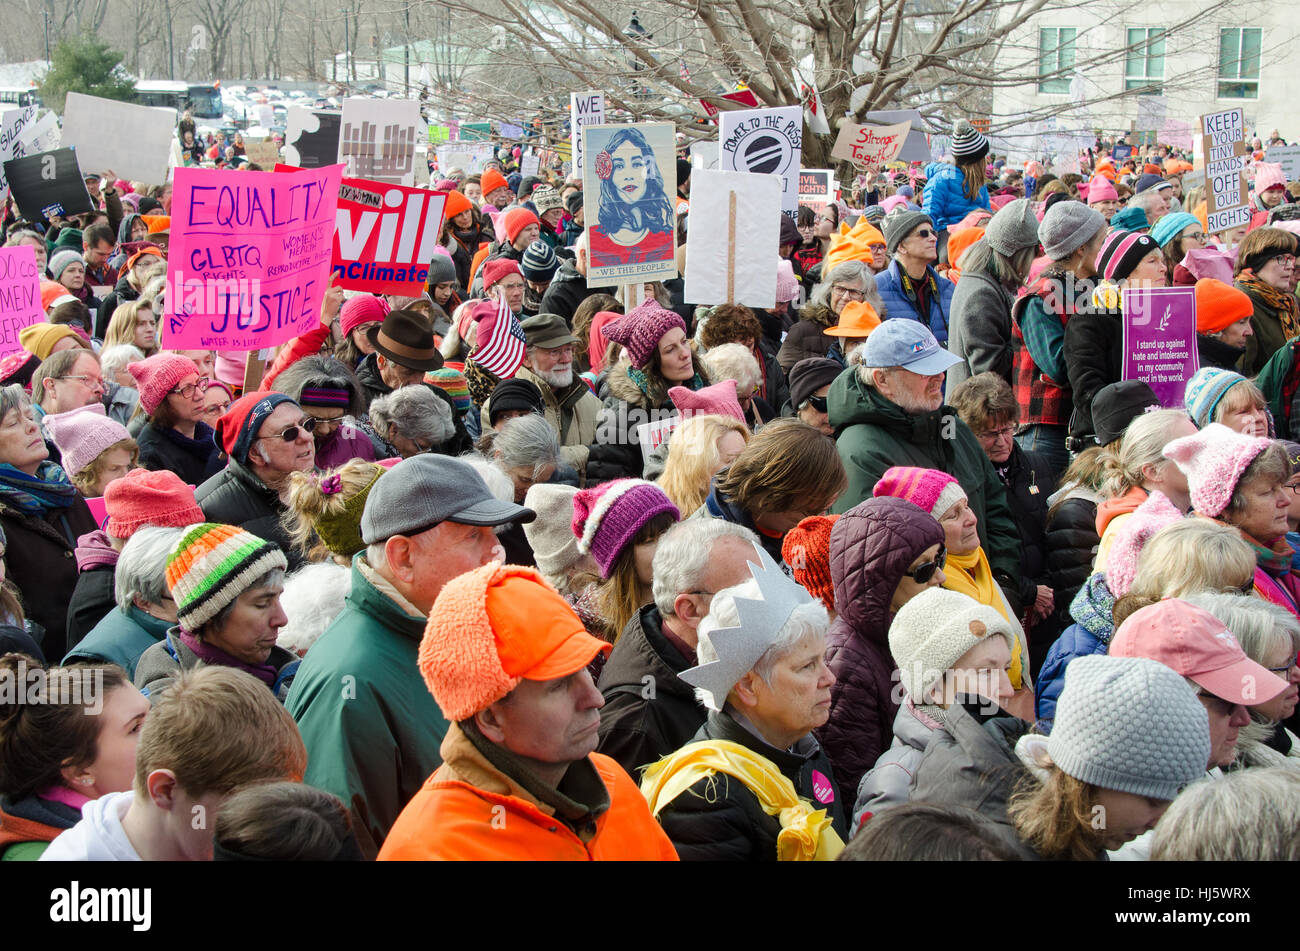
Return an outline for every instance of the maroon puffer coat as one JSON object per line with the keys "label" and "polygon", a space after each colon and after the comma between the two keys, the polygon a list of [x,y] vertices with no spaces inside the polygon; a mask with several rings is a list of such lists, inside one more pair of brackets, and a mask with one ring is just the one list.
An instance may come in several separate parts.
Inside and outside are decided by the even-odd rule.
{"label": "maroon puffer coat", "polygon": [[859,780],[891,744],[893,722],[899,707],[902,686],[895,688],[895,665],[886,639],[893,615],[890,605],[897,586],[912,563],[929,547],[943,542],[944,532],[937,521],[913,503],[892,497],[869,498],[840,516],[830,534],[830,567],[839,614],[829,630],[826,661],[838,680],[833,687],[829,721],[815,733],[832,762],[841,802],[855,802]]}

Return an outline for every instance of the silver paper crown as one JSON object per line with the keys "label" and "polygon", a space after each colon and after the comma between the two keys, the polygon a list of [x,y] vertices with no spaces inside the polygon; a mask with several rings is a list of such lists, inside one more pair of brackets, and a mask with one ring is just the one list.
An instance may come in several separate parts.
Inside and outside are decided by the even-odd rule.
{"label": "silver paper crown", "polygon": [[715,708],[720,709],[728,693],[776,641],[778,635],[796,608],[814,600],[807,590],[784,574],[781,569],[759,545],[754,544],[759,563],[749,562],[750,573],[762,593],[762,600],[738,597],[734,599],[739,620],[738,626],[715,629],[707,634],[718,659],[686,670],[679,675],[682,680],[710,694]]}

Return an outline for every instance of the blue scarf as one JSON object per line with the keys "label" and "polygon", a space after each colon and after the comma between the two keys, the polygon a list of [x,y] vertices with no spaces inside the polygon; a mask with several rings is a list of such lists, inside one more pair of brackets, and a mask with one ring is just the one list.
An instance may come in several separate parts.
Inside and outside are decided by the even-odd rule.
{"label": "blue scarf", "polygon": [[9,464],[0,464],[0,500],[26,514],[43,517],[50,511],[69,508],[77,498],[77,491],[70,481],[65,471],[57,464],[47,460],[40,463],[36,475],[29,475]]}

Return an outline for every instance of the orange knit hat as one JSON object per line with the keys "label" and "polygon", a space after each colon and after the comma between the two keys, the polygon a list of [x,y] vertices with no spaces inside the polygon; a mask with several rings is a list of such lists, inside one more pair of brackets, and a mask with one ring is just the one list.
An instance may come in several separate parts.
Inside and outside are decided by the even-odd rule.
{"label": "orange knit hat", "polygon": [[462,213],[471,210],[472,206],[467,197],[458,191],[452,191],[446,194],[444,209],[444,220],[453,218]]}
{"label": "orange knit hat", "polygon": [[791,568],[794,579],[831,611],[835,611],[834,588],[829,565],[829,541],[832,528],[839,515],[818,515],[805,518],[786,534],[782,544],[782,559]]}
{"label": "orange knit hat", "polygon": [[612,645],[587,633],[574,611],[535,569],[491,563],[447,582],[434,603],[418,653],[418,665],[426,683],[447,720],[460,722],[507,696],[523,679],[546,681],[569,676],[587,666],[601,652],[611,651]]}
{"label": "orange knit hat", "polygon": [[986,229],[982,227],[969,227],[950,234],[948,245],[948,260],[955,264],[959,261],[962,254],[971,246],[975,244],[984,237]]}
{"label": "orange knit hat", "polygon": [[1195,292],[1197,332],[1207,334],[1220,332],[1241,319],[1252,316],[1254,311],[1251,299],[1245,292],[1216,279],[1202,278],[1195,283]]}
{"label": "orange knit hat", "polygon": [[482,174],[480,182],[482,194],[485,198],[490,195],[498,189],[503,187],[508,188],[508,184],[505,178],[500,172],[495,169],[489,169]]}
{"label": "orange knit hat", "polygon": [[168,232],[170,227],[170,217],[162,215],[149,215],[142,218],[147,224],[149,230],[149,234]]}
{"label": "orange knit hat", "polygon": [[851,301],[843,307],[837,324],[823,330],[824,334],[844,337],[861,338],[869,336],[881,323],[878,314],[871,304],[865,301]]}

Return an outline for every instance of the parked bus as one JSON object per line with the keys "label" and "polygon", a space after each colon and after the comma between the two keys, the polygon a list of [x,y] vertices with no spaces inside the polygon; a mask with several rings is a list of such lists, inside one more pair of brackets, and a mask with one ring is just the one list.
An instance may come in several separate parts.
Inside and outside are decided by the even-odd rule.
{"label": "parked bus", "polygon": [[219,88],[215,83],[188,83],[177,81],[151,80],[136,82],[136,100],[142,105],[174,108],[179,112],[189,109],[194,119],[220,119],[223,115],[223,106]]}
{"label": "parked bus", "polygon": [[0,103],[23,107],[34,105],[41,105],[38,91],[35,87],[27,86],[12,86],[10,87],[0,87]]}

